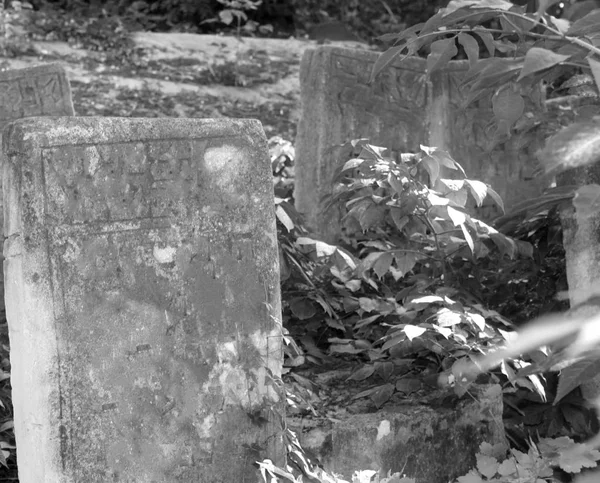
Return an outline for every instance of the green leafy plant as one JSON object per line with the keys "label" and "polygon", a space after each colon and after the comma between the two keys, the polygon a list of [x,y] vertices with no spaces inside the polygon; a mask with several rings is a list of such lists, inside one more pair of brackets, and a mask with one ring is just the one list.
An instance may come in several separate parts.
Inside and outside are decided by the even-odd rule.
{"label": "green leafy plant", "polygon": [[530,441],[530,450],[526,453],[513,449],[509,458],[504,459],[504,454],[499,453],[498,449],[487,443],[482,443],[478,454],[476,467],[466,475],[458,478],[456,483],[482,483],[486,482],[505,483],[525,482],[540,483],[545,483],[549,481],[556,481],[554,468],[557,468],[565,473],[572,474],[580,473],[584,468],[595,468],[600,457],[600,452],[589,448],[585,445],[576,443],[571,438],[564,437],[555,439],[541,438],[536,445]]}
{"label": "green leafy plant", "polygon": [[[496,142],[500,143],[516,131],[524,135],[544,120],[544,98],[553,96],[575,79],[589,87],[588,95],[598,96],[600,81],[600,51],[599,42],[600,8],[573,22],[548,15],[545,10],[556,1],[539,2],[538,12],[527,13],[524,8],[505,0],[492,0],[481,2],[474,0],[453,0],[425,23],[421,23],[401,32],[384,36],[385,40],[394,42],[393,46],[380,55],[372,70],[372,79],[394,60],[420,54],[427,56],[427,75],[443,69],[451,59],[467,58],[470,68],[463,80],[467,94],[465,105],[476,101],[493,107],[496,129]],[[534,108],[535,116],[526,116],[528,102]],[[544,91],[539,91],[540,82],[544,83]]]}
{"label": "green leafy plant", "polygon": [[246,12],[256,10],[262,4],[262,0],[216,0],[225,7],[218,12],[218,18],[213,18],[203,21],[202,23],[220,22],[228,26],[232,25],[235,21],[238,38],[242,32],[247,33],[252,33],[258,30],[259,32],[264,34],[272,31],[271,25],[260,25],[255,21],[249,19]]}

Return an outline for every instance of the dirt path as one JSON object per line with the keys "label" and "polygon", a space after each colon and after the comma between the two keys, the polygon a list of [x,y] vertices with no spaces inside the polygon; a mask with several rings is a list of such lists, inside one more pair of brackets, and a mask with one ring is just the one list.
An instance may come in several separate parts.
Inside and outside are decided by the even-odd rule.
{"label": "dirt path", "polygon": [[[304,51],[316,44],[312,41],[295,39],[256,39],[180,33],[141,33],[134,34],[135,44],[142,54],[139,61],[132,64],[108,62],[104,53],[75,48],[63,42],[35,42],[36,55],[4,60],[0,65],[1,69],[15,69],[48,62],[60,62],[65,66],[72,84],[75,110],[78,115],[94,116],[157,117],[225,117],[258,118],[263,123],[267,136],[279,135],[289,140],[294,140],[299,111],[299,62]],[[353,42],[345,45],[359,46]]]}

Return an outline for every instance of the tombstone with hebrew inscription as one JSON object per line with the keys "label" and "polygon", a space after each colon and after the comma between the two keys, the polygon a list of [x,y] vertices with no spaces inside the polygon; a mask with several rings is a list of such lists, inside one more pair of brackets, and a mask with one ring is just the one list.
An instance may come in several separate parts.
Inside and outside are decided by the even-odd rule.
{"label": "tombstone with hebrew inscription", "polygon": [[0,72],[0,131],[11,121],[25,117],[44,116],[70,116],[74,114],[69,83],[64,70],[59,64],[48,64],[27,68]]}
{"label": "tombstone with hebrew inscription", "polygon": [[[17,119],[34,116],[69,116],[74,114],[69,83],[64,70],[58,63],[0,72],[0,146],[2,139],[2,129],[10,122]],[[0,262],[0,306],[4,307],[4,292],[2,288],[3,281]],[[3,234],[2,203],[2,197],[0,194],[0,240]],[[0,193],[2,186],[2,177],[0,171]]]}
{"label": "tombstone with hebrew inscription", "polygon": [[72,118],[30,118],[10,124],[4,142],[7,236],[5,244],[7,307],[11,353],[15,429],[20,483],[60,482],[170,482],[227,483],[257,480],[253,463],[265,457],[282,463],[282,396],[275,385],[282,363],[278,261],[271,176],[264,133],[259,122],[247,120]]}
{"label": "tombstone with hebrew inscription", "polygon": [[353,139],[369,138],[372,144],[388,148],[393,153],[419,151],[421,144],[447,150],[464,168],[469,177],[489,183],[502,196],[509,207],[524,199],[539,194],[542,188],[533,178],[532,154],[540,144],[530,143],[525,146],[517,136],[499,146],[493,146],[494,129],[489,129],[494,117],[491,109],[474,104],[464,107],[466,94],[461,91],[461,83],[469,64],[462,61],[451,61],[445,69],[426,77],[426,59],[414,57],[396,61],[382,71],[373,83],[369,83],[372,68],[379,55],[375,52],[330,46],[321,46],[306,51],[301,62],[300,76],[302,109],[296,142],[295,196],[297,209],[306,215],[308,225],[327,241],[336,241],[341,231],[340,214],[335,208],[325,212],[322,197],[332,192],[331,180],[337,168],[348,159],[340,159],[338,146]]}

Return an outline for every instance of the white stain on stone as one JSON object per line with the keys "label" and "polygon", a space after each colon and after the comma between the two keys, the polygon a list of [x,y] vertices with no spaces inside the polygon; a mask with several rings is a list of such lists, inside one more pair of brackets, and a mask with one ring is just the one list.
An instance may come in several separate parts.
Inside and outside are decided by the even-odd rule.
{"label": "white stain on stone", "polygon": [[88,163],[88,172],[90,175],[94,175],[98,169],[100,161],[100,156],[97,148],[94,146],[85,149],[86,154],[84,158]]}
{"label": "white stain on stone", "polygon": [[153,254],[156,261],[161,264],[174,262],[176,251],[175,247],[168,246],[164,248],[160,248],[154,245]]}
{"label": "white stain on stone", "polygon": [[378,441],[385,437],[391,433],[390,423],[388,420],[385,420],[381,421],[378,428],[378,432],[376,440]]}

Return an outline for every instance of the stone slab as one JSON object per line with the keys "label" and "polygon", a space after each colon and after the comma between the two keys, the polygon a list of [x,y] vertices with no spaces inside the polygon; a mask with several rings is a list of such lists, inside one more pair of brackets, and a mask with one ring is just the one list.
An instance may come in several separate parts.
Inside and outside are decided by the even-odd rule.
{"label": "stone slab", "polygon": [[[3,128],[10,122],[17,119],[34,116],[74,116],[70,85],[64,69],[60,64],[55,63],[26,68],[4,71],[0,71],[0,143],[1,145]],[[2,238],[3,220],[2,198],[0,195],[0,238]],[[4,290],[0,285],[0,309],[4,311]],[[2,178],[0,169],[0,191],[2,186]],[[0,272],[0,284],[3,279]]]}
{"label": "stone slab", "polygon": [[[296,181],[295,190],[296,208],[306,215],[308,224],[328,241],[335,241],[340,232],[339,212],[323,213],[321,198],[331,192],[331,179],[337,167],[347,160],[338,158],[337,146],[355,138],[369,138],[373,144],[386,147],[396,152],[416,152],[422,143],[447,150],[465,169],[469,177],[489,183],[504,199],[507,207],[541,192],[542,186],[532,178],[534,153],[539,146],[534,143],[522,147],[516,137],[495,149],[489,149],[493,131],[486,129],[493,117],[491,109],[473,105],[465,109],[461,106],[466,96],[459,89],[469,64],[462,61],[451,61],[445,70],[426,78],[426,59],[413,58],[397,61],[383,71],[372,84],[368,83],[372,67],[379,54],[375,52],[331,46],[322,46],[306,51],[301,61],[300,79],[302,108],[296,141]],[[489,219],[500,214],[491,203],[480,211],[482,217]]]}
{"label": "stone slab", "polygon": [[355,471],[370,470],[378,471],[382,475],[397,473],[415,479],[416,483],[446,483],[466,474],[476,465],[476,456],[483,441],[496,446],[499,452],[505,454],[509,448],[502,421],[503,405],[501,388],[497,385],[493,386],[475,386],[469,389],[471,395],[451,405],[442,406],[411,403],[408,399],[404,405],[390,404],[375,412],[342,415],[338,410],[334,420],[330,419],[318,426],[310,427],[310,421],[298,418],[288,418],[288,425],[297,433],[301,446],[319,459],[325,469],[338,474],[350,482]]}
{"label": "stone slab", "polygon": [[70,85],[63,67],[56,63],[0,72],[0,131],[11,121],[26,117],[41,116],[74,116]]}
{"label": "stone slab", "polygon": [[272,380],[281,374],[282,358],[277,244],[271,175],[264,133],[258,120],[71,118],[40,118],[19,120],[6,127],[4,143],[6,241],[4,245],[7,311],[10,338],[15,429],[20,483],[181,482],[215,483],[257,481],[253,462],[264,457],[283,463],[282,402]]}

